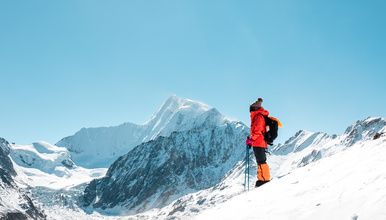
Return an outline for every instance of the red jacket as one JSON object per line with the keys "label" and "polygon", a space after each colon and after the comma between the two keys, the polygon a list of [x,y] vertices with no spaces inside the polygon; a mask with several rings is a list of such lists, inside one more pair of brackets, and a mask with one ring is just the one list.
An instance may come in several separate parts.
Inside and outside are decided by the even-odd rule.
{"label": "red jacket", "polygon": [[250,138],[254,141],[250,144],[254,147],[257,147],[268,148],[267,142],[264,139],[265,131],[266,124],[265,126],[265,121],[263,115],[268,116],[269,112],[262,107],[258,110],[254,111],[251,112],[251,123]]}

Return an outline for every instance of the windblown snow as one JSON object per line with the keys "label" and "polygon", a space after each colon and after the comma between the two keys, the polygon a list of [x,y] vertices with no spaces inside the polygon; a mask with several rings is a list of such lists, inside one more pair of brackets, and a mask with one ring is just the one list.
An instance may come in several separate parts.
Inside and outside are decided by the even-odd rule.
{"label": "windblown snow", "polygon": [[[330,136],[323,132],[299,131],[284,143],[273,147],[267,161],[270,166],[272,181],[259,188],[253,188],[257,170],[254,156],[250,153],[249,191],[245,191],[245,146],[243,142],[249,128],[242,123],[229,120],[217,110],[199,102],[172,96],[161,107],[145,125],[125,123],[118,126],[82,129],[72,136],[64,138],[55,145],[41,141],[26,145],[9,144],[5,139],[0,139],[0,217],[6,216],[10,217],[21,216],[27,219],[211,219],[386,219],[386,170],[386,118],[374,117],[358,121],[348,127],[344,134]],[[226,148],[220,143],[226,143]]]}

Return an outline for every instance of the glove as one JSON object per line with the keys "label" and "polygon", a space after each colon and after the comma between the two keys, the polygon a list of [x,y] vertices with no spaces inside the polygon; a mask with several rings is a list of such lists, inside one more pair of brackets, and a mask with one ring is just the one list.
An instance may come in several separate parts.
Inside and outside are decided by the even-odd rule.
{"label": "glove", "polygon": [[253,141],[253,140],[249,138],[247,139],[246,140],[246,145],[249,145],[250,146]]}

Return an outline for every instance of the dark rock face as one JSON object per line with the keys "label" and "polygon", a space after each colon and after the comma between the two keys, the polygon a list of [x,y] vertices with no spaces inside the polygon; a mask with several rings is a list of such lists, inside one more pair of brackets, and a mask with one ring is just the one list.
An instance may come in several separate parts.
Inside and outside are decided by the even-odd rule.
{"label": "dark rock face", "polygon": [[3,220],[24,220],[28,219],[25,214],[24,214],[20,212],[7,212],[9,213],[1,214],[0,213],[0,218]]}
{"label": "dark rock face", "polygon": [[11,160],[9,157],[9,150],[10,146],[8,142],[4,139],[0,137],[0,195],[8,195],[10,194],[20,202],[15,208],[9,205],[7,200],[0,200],[0,207],[8,207],[0,212],[0,219],[8,220],[19,219],[46,219],[46,216],[33,204],[32,200],[28,197],[24,191],[17,186],[13,179],[13,177],[17,175],[16,171],[15,171]]}
{"label": "dark rock face", "polygon": [[2,138],[0,138],[0,172],[6,173],[9,175],[15,176],[16,174],[12,163],[11,160],[8,155],[9,155],[10,151],[10,147],[9,142]]}
{"label": "dark rock face", "polygon": [[244,157],[244,142],[249,131],[247,127],[238,123],[215,127],[202,127],[183,132],[174,132],[168,137],[159,137],[153,141],[139,145],[127,154],[118,158],[110,167],[105,177],[91,182],[85,190],[83,199],[85,207],[91,205],[95,208],[107,209],[117,206],[123,206],[135,213],[145,211],[149,209],[162,207],[181,196],[187,193],[193,192],[208,188],[218,183],[225,174],[239,161]]}

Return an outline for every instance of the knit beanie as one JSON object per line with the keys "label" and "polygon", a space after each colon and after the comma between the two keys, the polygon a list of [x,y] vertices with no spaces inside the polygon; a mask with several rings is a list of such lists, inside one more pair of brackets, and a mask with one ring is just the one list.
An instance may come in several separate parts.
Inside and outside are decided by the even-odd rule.
{"label": "knit beanie", "polygon": [[262,98],[258,98],[257,100],[250,105],[250,112],[255,111],[261,108],[262,106],[263,99]]}

